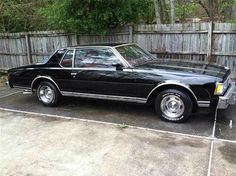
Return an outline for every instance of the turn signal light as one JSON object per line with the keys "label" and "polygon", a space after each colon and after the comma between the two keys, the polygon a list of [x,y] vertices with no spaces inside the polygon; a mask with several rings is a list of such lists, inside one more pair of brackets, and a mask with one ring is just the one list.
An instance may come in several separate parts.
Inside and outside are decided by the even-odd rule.
{"label": "turn signal light", "polygon": [[222,94],[223,94],[224,89],[224,85],[221,83],[217,83],[216,85],[215,94],[219,95]]}

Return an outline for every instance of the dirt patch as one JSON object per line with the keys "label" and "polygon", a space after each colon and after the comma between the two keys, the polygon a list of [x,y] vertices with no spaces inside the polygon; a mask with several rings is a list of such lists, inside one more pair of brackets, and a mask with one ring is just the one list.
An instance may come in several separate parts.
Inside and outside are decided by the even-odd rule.
{"label": "dirt patch", "polygon": [[236,145],[233,143],[226,143],[225,145],[219,148],[219,150],[222,154],[223,158],[229,162],[230,163],[236,165],[236,152],[235,154],[236,149]]}

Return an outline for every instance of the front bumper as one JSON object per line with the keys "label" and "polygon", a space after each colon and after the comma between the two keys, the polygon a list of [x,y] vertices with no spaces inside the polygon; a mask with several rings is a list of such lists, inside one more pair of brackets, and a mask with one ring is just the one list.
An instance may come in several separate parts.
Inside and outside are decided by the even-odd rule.
{"label": "front bumper", "polygon": [[230,88],[227,91],[224,96],[219,96],[219,100],[218,102],[217,109],[226,109],[229,105],[233,105],[236,104],[236,87],[235,83],[232,83]]}

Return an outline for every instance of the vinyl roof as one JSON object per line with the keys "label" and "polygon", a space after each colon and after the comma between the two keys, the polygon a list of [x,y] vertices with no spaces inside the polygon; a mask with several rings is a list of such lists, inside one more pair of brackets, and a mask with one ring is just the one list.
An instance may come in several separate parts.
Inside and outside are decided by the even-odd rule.
{"label": "vinyl roof", "polygon": [[101,43],[99,44],[93,44],[81,45],[68,47],[62,48],[60,49],[73,49],[83,47],[94,47],[92,46],[99,47],[99,46],[103,47],[101,46],[106,47],[114,47],[122,45],[131,45],[134,43]]}
{"label": "vinyl roof", "polygon": [[102,43],[100,44],[95,44],[83,45],[86,46],[107,46],[112,47],[121,45],[126,44],[128,43]]}

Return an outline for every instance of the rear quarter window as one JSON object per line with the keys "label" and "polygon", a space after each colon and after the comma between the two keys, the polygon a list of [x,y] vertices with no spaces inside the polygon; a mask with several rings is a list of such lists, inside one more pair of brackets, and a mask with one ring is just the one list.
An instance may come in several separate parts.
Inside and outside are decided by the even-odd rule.
{"label": "rear quarter window", "polygon": [[66,51],[67,50],[59,50],[50,57],[49,58],[48,62],[46,63],[49,64],[59,64],[62,58]]}
{"label": "rear quarter window", "polygon": [[72,67],[72,63],[74,54],[74,51],[72,50],[68,50],[61,61],[60,65],[63,67]]}

